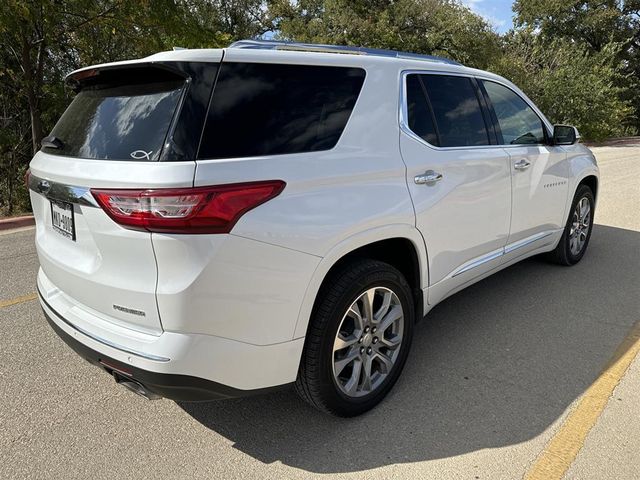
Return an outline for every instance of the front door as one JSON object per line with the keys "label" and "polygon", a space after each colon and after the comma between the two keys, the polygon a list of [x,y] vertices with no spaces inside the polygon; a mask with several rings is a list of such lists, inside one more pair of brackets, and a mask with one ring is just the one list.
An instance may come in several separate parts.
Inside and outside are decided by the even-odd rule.
{"label": "front door", "polygon": [[482,84],[497,118],[499,140],[510,157],[513,190],[512,205],[512,217],[509,238],[505,251],[508,260],[553,242],[565,224],[564,212],[568,193],[568,169],[565,152],[562,147],[549,145],[543,122],[530,105],[515,92],[506,86],[489,80],[481,80]]}

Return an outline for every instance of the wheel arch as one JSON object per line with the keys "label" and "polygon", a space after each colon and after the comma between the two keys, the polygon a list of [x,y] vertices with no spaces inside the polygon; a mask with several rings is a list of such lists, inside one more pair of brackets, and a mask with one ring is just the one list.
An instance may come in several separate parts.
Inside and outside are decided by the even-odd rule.
{"label": "wheel arch", "polygon": [[564,147],[567,152],[568,175],[569,185],[565,207],[565,222],[569,216],[571,203],[579,186],[585,184],[592,188],[597,204],[597,198],[599,186],[599,171],[595,157],[591,151],[586,148],[583,144],[576,144],[569,147]]}
{"label": "wheel arch", "polygon": [[[576,191],[581,185],[585,185],[589,187],[593,193],[594,199],[597,199],[597,195],[598,187],[599,180],[597,176],[593,174],[588,174],[581,179],[576,186]],[[575,196],[575,191],[574,194]]]}
{"label": "wheel arch", "polygon": [[427,253],[423,238],[415,227],[408,225],[389,225],[357,234],[335,246],[322,260],[316,269],[308,286],[299,314],[293,338],[299,338],[306,335],[314,306],[325,282],[336,269],[356,258],[372,258],[390,263],[404,274],[413,291],[417,317],[421,318],[424,311],[424,292],[428,284],[428,276]]}

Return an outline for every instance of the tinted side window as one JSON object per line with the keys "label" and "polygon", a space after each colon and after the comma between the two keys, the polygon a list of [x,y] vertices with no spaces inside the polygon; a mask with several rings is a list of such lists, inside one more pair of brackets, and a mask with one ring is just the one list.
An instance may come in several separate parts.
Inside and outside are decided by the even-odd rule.
{"label": "tinted side window", "polygon": [[353,109],[364,81],[365,73],[363,69],[338,67],[248,63],[223,63],[216,83],[199,153],[199,158],[224,158],[284,154],[318,151],[331,149],[336,145]]}
{"label": "tinted side window", "polygon": [[440,75],[421,75],[431,104],[436,122],[441,147],[488,145],[490,143],[488,134],[477,95],[470,78]]}
{"label": "tinted side window", "polygon": [[439,142],[433,121],[432,113],[427,102],[422,84],[417,74],[411,74],[406,77],[407,100],[408,126],[414,133],[427,142],[438,147]]}
{"label": "tinted side window", "polygon": [[537,144],[544,143],[545,139],[542,121],[528,104],[514,92],[506,87],[494,82],[488,81],[483,81],[484,86],[490,99],[497,117],[503,139],[503,144]]}

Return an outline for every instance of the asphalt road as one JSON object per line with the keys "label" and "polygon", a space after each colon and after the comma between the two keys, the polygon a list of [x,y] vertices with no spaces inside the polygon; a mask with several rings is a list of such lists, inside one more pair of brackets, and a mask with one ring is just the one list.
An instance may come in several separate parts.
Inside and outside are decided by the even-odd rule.
{"label": "asphalt road", "polygon": [[[93,479],[112,478],[309,478],[318,475],[349,478],[517,479],[526,475],[556,437],[562,446],[567,418],[585,415],[580,402],[608,362],[629,357],[628,334],[640,319],[640,145],[595,149],[602,171],[602,185],[589,252],[578,266],[564,269],[533,258],[507,269],[459,293],[435,308],[418,326],[411,355],[400,381],[382,405],[360,418],[345,420],[322,415],[299,401],[291,390],[263,396],[203,404],[179,404],[166,400],[150,402],[115,385],[109,376],[77,357],[48,327],[33,295],[37,267],[32,228],[0,235],[0,478]],[[566,479],[631,479],[640,477],[640,359],[635,360],[620,381],[594,426],[579,444],[579,454],[571,460]]]}

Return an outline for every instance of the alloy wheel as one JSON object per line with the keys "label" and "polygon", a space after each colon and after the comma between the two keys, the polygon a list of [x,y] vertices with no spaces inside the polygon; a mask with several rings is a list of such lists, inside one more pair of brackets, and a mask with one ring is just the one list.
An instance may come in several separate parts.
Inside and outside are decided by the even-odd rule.
{"label": "alloy wheel", "polygon": [[580,254],[586,243],[590,227],[591,219],[591,206],[588,198],[585,196],[580,199],[576,205],[573,216],[569,234],[569,247],[572,255],[576,256]]}
{"label": "alloy wheel", "polygon": [[404,323],[404,312],[398,296],[390,289],[383,287],[373,287],[362,293],[351,305],[343,317],[335,337],[332,355],[334,380],[342,393],[350,397],[360,397],[375,391],[384,381],[391,371],[398,358],[403,339]]}

